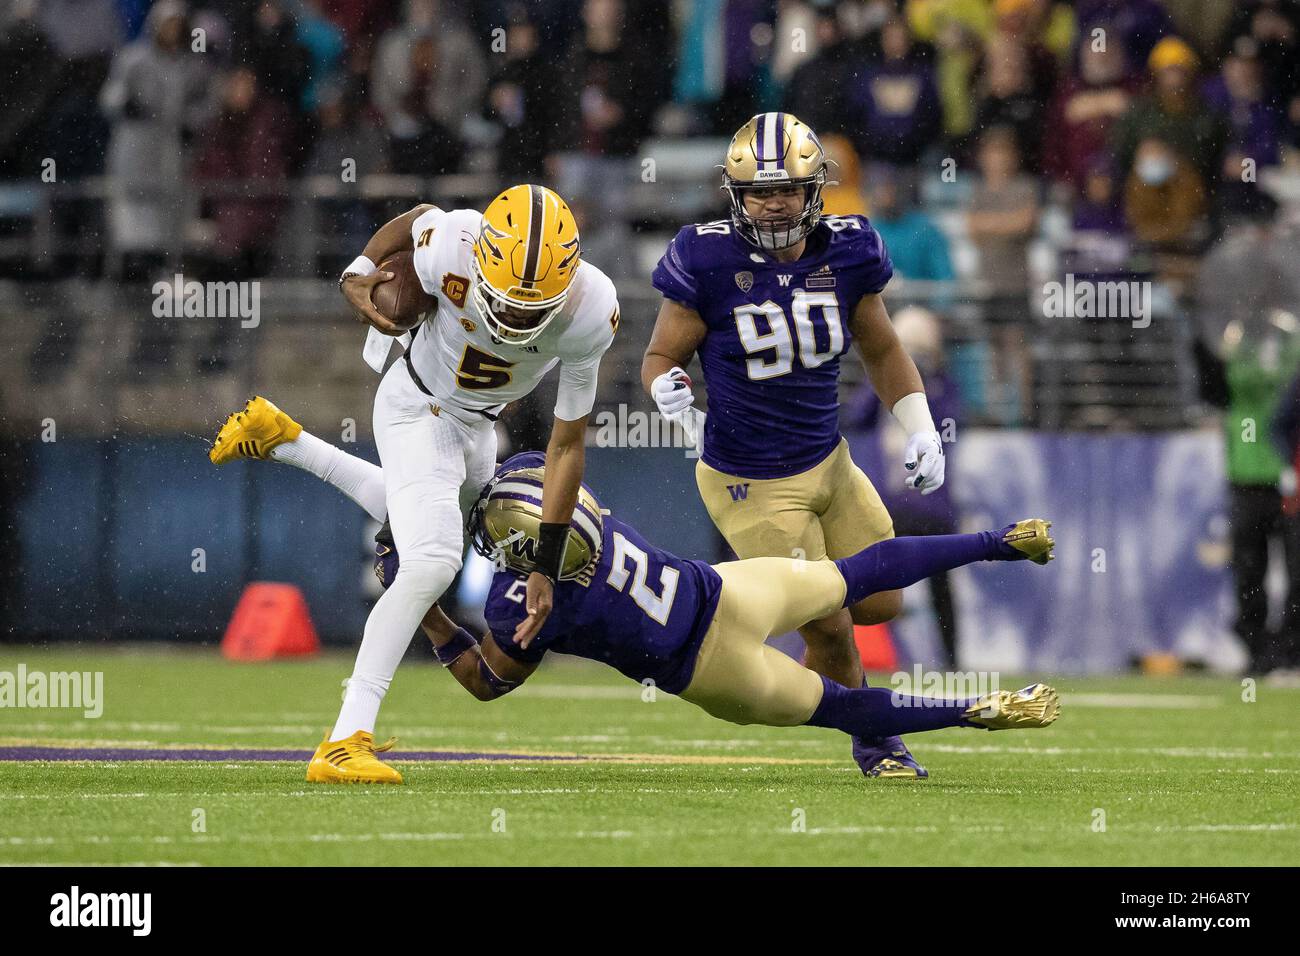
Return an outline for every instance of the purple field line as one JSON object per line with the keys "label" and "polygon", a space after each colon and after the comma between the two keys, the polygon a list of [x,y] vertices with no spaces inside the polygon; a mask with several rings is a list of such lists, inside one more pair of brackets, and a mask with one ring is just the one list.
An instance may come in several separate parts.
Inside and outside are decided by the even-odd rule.
{"label": "purple field line", "polygon": [[[86,747],[0,746],[0,761],[194,761],[217,762],[242,761],[309,761],[313,755],[312,751],[289,749],[204,749]],[[481,760],[506,761],[571,761],[589,759],[580,755],[538,755],[503,753],[457,752],[424,750],[393,753],[388,759],[400,761],[458,761]]]}

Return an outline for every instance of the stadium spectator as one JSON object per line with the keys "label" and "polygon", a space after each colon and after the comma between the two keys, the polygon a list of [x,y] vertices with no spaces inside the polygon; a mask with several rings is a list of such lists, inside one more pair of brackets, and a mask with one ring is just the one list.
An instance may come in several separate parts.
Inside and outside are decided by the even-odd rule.
{"label": "stadium spectator", "polygon": [[1019,420],[1031,408],[1032,380],[1025,330],[1028,317],[1028,245],[1037,228],[1039,215],[1038,182],[1020,171],[1020,160],[1014,130],[996,126],[983,134],[976,150],[980,176],[971,193],[966,210],[966,230],[979,251],[980,275],[987,290],[985,315],[991,326],[993,379],[1000,397],[995,398],[1010,420]]}
{"label": "stadium spectator", "polygon": [[1160,40],[1173,32],[1173,23],[1169,14],[1158,0],[1076,0],[1075,6],[1077,30],[1080,46],[1100,41],[1108,45],[1116,45],[1123,50],[1130,68],[1136,69],[1146,62]]}
{"label": "stadium spectator", "polygon": [[416,175],[431,175],[459,171],[463,160],[462,132],[467,117],[479,113],[487,77],[483,55],[466,27],[436,0],[407,0],[404,21],[381,38],[372,67],[372,92],[374,104],[384,118],[390,138],[390,159],[395,172]]}
{"label": "stadium spectator", "polygon": [[1162,141],[1197,169],[1206,184],[1214,183],[1222,166],[1222,156],[1227,134],[1226,124],[1219,114],[1207,108],[1195,85],[1197,62],[1195,54],[1185,42],[1175,37],[1167,37],[1156,44],[1147,62],[1153,79],[1153,91],[1137,99],[1119,120],[1114,130],[1113,149],[1119,175],[1126,177],[1132,168],[1139,143],[1146,138]]}
{"label": "stadium spectator", "polygon": [[969,198],[966,221],[968,233],[979,249],[982,275],[996,296],[1022,298],[1028,286],[1027,247],[1037,228],[1039,211],[1038,186],[1035,180],[1021,171],[1020,158],[1014,130],[1007,127],[995,127],[982,134],[977,154],[980,177]]}
{"label": "stadium spectator", "polygon": [[772,80],[775,86],[782,90],[786,88],[796,70],[817,54],[819,37],[819,21],[826,19],[826,14],[833,14],[833,8],[823,7],[820,12],[805,0],[779,0],[774,23],[770,69]]}
{"label": "stadium spectator", "polygon": [[950,281],[956,277],[950,258],[948,239],[932,218],[919,204],[910,178],[898,176],[894,168],[884,164],[876,164],[869,167],[867,189],[870,200],[870,218],[888,250],[897,276],[905,279],[921,281]]}
{"label": "stadium spectator", "polygon": [[493,60],[485,107],[487,117],[496,123],[502,133],[496,170],[504,179],[523,182],[539,178],[547,151],[553,103],[550,84],[546,82],[550,66],[540,46],[538,25],[523,3],[514,3],[507,9],[504,53]]}
{"label": "stadium spectator", "polygon": [[1119,46],[1107,44],[1099,46],[1084,41],[1080,49],[1078,74],[1064,77],[1049,109],[1044,128],[1044,169],[1056,180],[1079,186],[1100,158],[1109,158],[1109,139],[1115,123],[1129,108],[1136,85],[1136,78],[1126,74],[1124,55]]}
{"label": "stadium spectator", "polygon": [[364,87],[354,82],[336,82],[323,87],[319,94],[317,117],[319,132],[304,171],[305,175],[327,177],[335,183],[344,182],[344,195],[320,200],[317,206],[319,220],[337,240],[338,252],[318,258],[318,269],[322,275],[337,276],[352,258],[351,250],[365,245],[383,215],[342,178],[349,160],[358,184],[364,177],[388,172],[387,141],[377,121],[369,112]]}
{"label": "stadium spectator", "polygon": [[797,66],[785,87],[782,108],[798,117],[821,135],[840,130],[844,124],[844,91],[860,61],[856,48],[846,37],[840,27],[836,9],[832,4],[818,8],[814,29],[816,52],[811,58]]}
{"label": "stadium spectator", "polygon": [[398,6],[389,0],[320,0],[320,9],[330,20],[344,31],[348,47],[353,50],[363,49],[368,57],[376,39],[384,34],[388,28],[394,25],[397,18]]}
{"label": "stadium spectator", "polygon": [[1267,102],[1281,115],[1287,116],[1293,128],[1300,120],[1300,4],[1293,0],[1240,0],[1235,6],[1226,34],[1222,50],[1225,55],[1235,47],[1240,38],[1249,38],[1256,46],[1264,77]]}
{"label": "stadium spectator", "polygon": [[57,77],[61,66],[51,41],[41,29],[35,17],[35,0],[24,0],[0,13],[0,59],[6,66],[8,108],[0,112],[0,176],[7,178],[33,178],[39,175],[43,158],[57,154],[45,146],[44,127],[50,104],[58,95]]}
{"label": "stadium spectator", "polygon": [[1084,175],[1082,184],[1072,208],[1072,227],[1076,234],[1081,233],[1095,233],[1105,237],[1124,237],[1128,231],[1113,171],[1108,160],[1098,157]]}
{"label": "stadium spectator", "polygon": [[935,74],[942,110],[944,134],[952,142],[963,142],[975,130],[975,100],[970,91],[975,85],[982,60],[983,46],[994,25],[993,10],[990,4],[977,0],[970,2],[946,0],[908,0],[906,7],[907,20],[917,41],[931,43],[936,51]]}
{"label": "stadium spectator", "polygon": [[[986,52],[994,41],[1012,42],[1021,49],[1019,64],[1026,74],[1024,84],[1039,103],[1045,103],[1057,86],[1058,78],[1057,56],[1044,44],[1045,34],[1052,19],[1053,8],[1041,0],[995,0],[995,29],[986,42]],[[1069,33],[1054,37],[1058,42]]]}
{"label": "stadium spectator", "polygon": [[[242,65],[223,77],[220,112],[199,136],[203,145],[195,166],[196,178],[217,184],[217,192],[207,200],[215,228],[215,241],[212,249],[216,268],[224,279],[245,279],[267,273],[282,201],[274,187],[286,178],[289,164],[286,147],[287,109],[278,96],[262,96],[256,72]],[[240,182],[248,184],[242,195],[237,187]],[[232,184],[237,192],[228,192]]]}
{"label": "stadium spectator", "polygon": [[1025,172],[1036,173],[1040,170],[1040,147],[1042,134],[1045,97],[1038,92],[1031,70],[1029,50],[1021,39],[1006,32],[996,32],[986,44],[982,88],[976,110],[976,128],[982,130],[1004,125],[1014,131]]}
{"label": "stadium spectator", "polygon": [[925,149],[935,143],[942,126],[941,108],[932,66],[913,55],[913,42],[906,20],[892,16],[881,29],[882,59],[877,63],[866,66],[848,91],[847,112],[849,123],[848,131],[860,156],[869,161],[884,162],[903,167],[915,167]]}
{"label": "stadium spectator", "polygon": [[1124,213],[1136,239],[1160,252],[1183,253],[1195,251],[1208,236],[1208,199],[1205,181],[1187,158],[1161,139],[1151,136],[1140,141],[1124,190]]}
{"label": "stadium spectator", "polygon": [[1282,116],[1265,99],[1261,70],[1253,40],[1244,37],[1239,39],[1223,62],[1220,72],[1206,82],[1203,92],[1206,102],[1227,118],[1229,129],[1227,146],[1223,161],[1222,180],[1218,196],[1220,208],[1226,210],[1237,208],[1245,201],[1244,194],[1254,190],[1258,170],[1280,163],[1283,128]]}
{"label": "stadium spectator", "polygon": [[766,36],[770,48],[773,3],[769,0],[703,0],[688,6],[680,35],[677,60],[679,67],[674,84],[677,101],[695,106],[708,129],[715,133],[730,132],[756,112],[762,88],[765,84],[765,46],[755,41]]}
{"label": "stadium spectator", "polygon": [[626,249],[627,200],[634,173],[632,161],[649,131],[656,83],[653,47],[642,46],[641,39],[625,28],[626,12],[623,0],[586,0],[583,7],[583,27],[559,64],[557,87],[571,91],[572,108],[561,111],[552,125],[552,144],[564,146],[546,160],[560,193],[572,207],[580,227],[585,248],[603,247],[606,251],[598,257],[606,271],[625,274],[633,268]]}
{"label": "stadium spectator", "polygon": [[1240,219],[1232,221],[1221,239],[1205,257],[1197,279],[1201,334],[1220,363],[1226,409],[1224,424],[1232,533],[1232,564],[1238,607],[1236,630],[1249,651],[1251,672],[1265,672],[1283,663],[1279,635],[1268,632],[1268,601],[1265,589],[1271,540],[1281,537],[1287,552],[1289,590],[1284,608],[1282,634],[1295,634],[1300,624],[1300,538],[1290,534],[1295,526],[1282,521],[1280,484],[1287,462],[1270,439],[1275,430],[1273,418],[1283,392],[1300,368],[1300,333],[1295,316],[1300,312],[1300,277],[1296,272],[1291,251],[1294,238],[1275,227],[1276,203],[1264,193],[1256,193]]}
{"label": "stadium spectator", "polygon": [[108,154],[110,247],[118,269],[125,275],[144,275],[161,264],[166,254],[180,250],[186,158],[184,136],[202,123],[211,110],[206,60],[188,52],[185,6],[176,0],[159,0],[150,11],[141,38],[119,50],[100,96],[100,106],[113,124]]}
{"label": "stadium spectator", "polygon": [[41,0],[37,7],[38,21],[43,34],[49,39],[60,62],[60,68],[54,82],[59,95],[50,101],[43,125],[44,154],[59,157],[60,178],[69,179],[101,173],[109,134],[108,125],[98,106],[97,97],[108,74],[112,58],[124,41],[123,23],[112,0]]}
{"label": "stadium spectator", "polygon": [[328,18],[324,10],[324,0],[299,0],[295,37],[299,45],[307,51],[309,65],[307,81],[300,104],[303,111],[310,114],[316,110],[322,88],[332,81],[341,68],[346,50],[345,36],[341,28]]}

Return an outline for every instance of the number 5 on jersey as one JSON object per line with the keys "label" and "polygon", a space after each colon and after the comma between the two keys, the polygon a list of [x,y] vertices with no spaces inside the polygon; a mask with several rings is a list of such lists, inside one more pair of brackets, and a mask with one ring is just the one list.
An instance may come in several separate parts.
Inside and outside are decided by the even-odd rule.
{"label": "number 5 on jersey", "polygon": [[485,390],[503,387],[511,382],[512,378],[510,370],[516,364],[484,352],[471,345],[466,345],[456,373],[456,382],[459,387],[469,390]]}

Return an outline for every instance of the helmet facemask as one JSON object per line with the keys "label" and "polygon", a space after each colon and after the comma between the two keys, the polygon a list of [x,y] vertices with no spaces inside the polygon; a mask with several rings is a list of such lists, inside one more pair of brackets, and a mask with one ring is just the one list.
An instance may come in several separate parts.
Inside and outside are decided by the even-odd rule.
{"label": "helmet facemask", "polygon": [[[496,339],[504,344],[522,347],[536,340],[560,312],[567,298],[567,290],[547,301],[525,304],[507,297],[485,282],[476,256],[471,265],[471,297],[479,316]],[[526,326],[520,326],[521,313],[526,314]]]}
{"label": "helmet facemask", "polygon": [[[764,250],[774,251],[790,247],[807,237],[820,221],[823,206],[822,191],[826,181],[826,169],[820,169],[815,175],[799,179],[762,182],[742,182],[724,174],[724,188],[730,193],[732,225],[746,241]],[[777,220],[767,219],[750,214],[745,207],[744,197],[746,192],[788,187],[801,185],[804,190],[804,202],[802,210],[798,215]]]}

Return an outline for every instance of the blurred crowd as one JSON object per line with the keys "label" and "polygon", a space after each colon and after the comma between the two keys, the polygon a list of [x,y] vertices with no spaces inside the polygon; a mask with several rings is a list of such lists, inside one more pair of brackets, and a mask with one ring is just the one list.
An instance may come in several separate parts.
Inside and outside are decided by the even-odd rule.
{"label": "blurred crowd", "polygon": [[[310,174],[339,175],[343,158],[354,162],[354,174],[494,172],[505,182],[544,178],[604,217],[618,218],[639,151],[649,136],[727,135],[758,110],[782,107],[821,132],[839,166],[832,207],[867,208],[883,223],[902,274],[930,280],[952,274],[917,201],[922,174],[972,170],[976,185],[966,200],[968,233],[980,250],[980,272],[996,296],[1024,289],[1027,247],[1048,198],[1066,196],[1074,228],[1091,255],[1122,262],[1135,244],[1175,273],[1199,253],[1233,215],[1251,211],[1261,172],[1285,162],[1300,129],[1300,3],[1292,0],[643,0],[11,0],[0,14],[0,49],[10,105],[0,122],[0,177],[35,179],[53,157],[60,181],[108,172],[115,187],[107,227],[115,251],[129,263],[178,240],[176,189],[187,182],[277,181]],[[215,189],[208,216],[229,268],[264,272],[278,204]]]}

